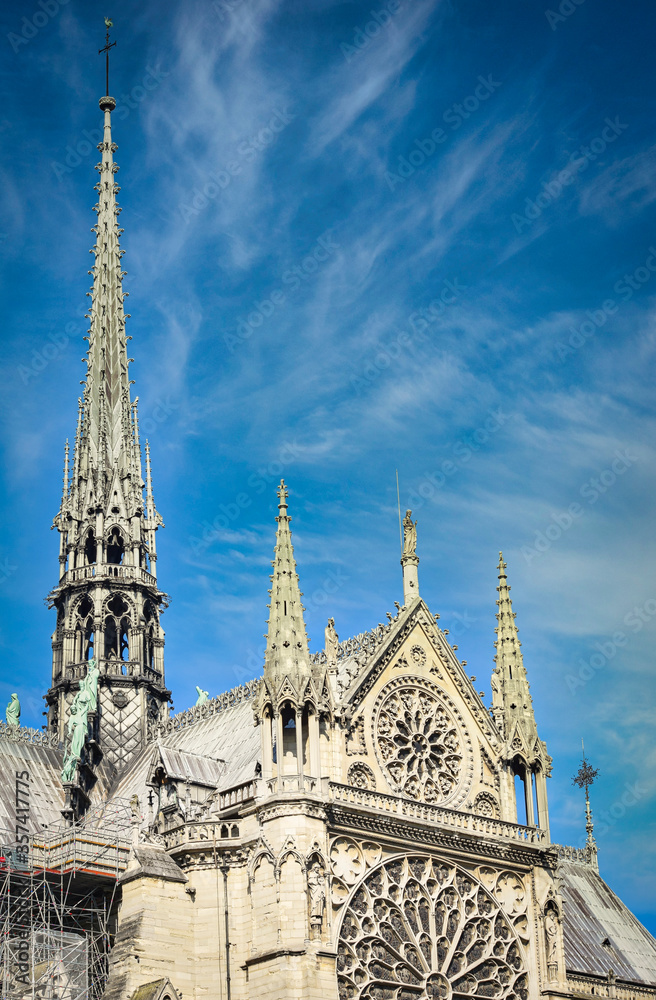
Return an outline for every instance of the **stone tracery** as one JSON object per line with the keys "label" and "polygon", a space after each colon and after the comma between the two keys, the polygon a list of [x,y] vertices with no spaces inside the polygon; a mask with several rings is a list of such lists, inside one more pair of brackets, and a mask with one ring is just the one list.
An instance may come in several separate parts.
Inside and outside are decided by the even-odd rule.
{"label": "stone tracery", "polygon": [[412,798],[431,803],[443,802],[451,798],[461,783],[463,763],[463,752],[461,735],[455,720],[438,693],[438,687],[414,679],[402,680],[386,687],[381,694],[379,707],[374,724],[375,747],[386,777],[395,789]]}
{"label": "stone tracery", "polygon": [[340,1000],[406,1000],[484,998],[499,1000],[527,1000],[528,982],[523,953],[514,928],[494,896],[472,874],[428,856],[412,855],[387,861],[366,876],[354,894],[344,914],[339,941],[337,969]]}

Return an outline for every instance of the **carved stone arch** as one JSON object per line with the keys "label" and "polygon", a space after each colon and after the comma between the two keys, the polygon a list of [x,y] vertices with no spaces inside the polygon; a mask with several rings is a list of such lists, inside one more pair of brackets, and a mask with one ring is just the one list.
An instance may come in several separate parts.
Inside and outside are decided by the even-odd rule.
{"label": "carved stone arch", "polygon": [[359,1000],[375,996],[447,997],[473,995],[494,997],[498,1000],[529,1000],[529,977],[525,946],[525,914],[528,896],[522,882],[510,872],[486,871],[487,882],[453,862],[420,851],[386,858],[368,871],[354,886],[340,916],[338,931],[337,985],[340,998]]}
{"label": "carved stone arch", "polygon": [[248,875],[250,885],[254,880],[258,869],[264,860],[269,861],[275,870],[276,862],[275,857],[271,851],[263,848],[253,854],[250,861]]}
{"label": "carved stone arch", "polygon": [[76,598],[69,606],[68,619],[68,624],[69,628],[75,628],[78,618],[84,621],[90,616],[93,618],[95,611],[95,605],[92,596],[87,593],[83,593]]}
{"label": "carved stone arch", "polygon": [[295,839],[290,834],[286,839],[280,852],[276,860],[276,869],[279,876],[282,867],[288,857],[292,856],[300,865],[304,874],[306,870],[306,864],[305,859],[301,854],[297,847]]}
{"label": "carved stone arch", "polygon": [[90,594],[82,594],[76,602],[71,607],[69,618],[69,628],[73,635],[73,662],[88,661],[94,653],[95,645],[95,604]]}
{"label": "carved stone arch", "polygon": [[484,791],[478,794],[475,799],[473,805],[473,813],[493,819],[500,819],[500,806],[497,797],[491,793]]}
{"label": "carved stone arch", "polygon": [[98,542],[93,528],[89,527],[82,536],[81,541],[81,545],[84,556],[84,561],[85,565],[94,565],[97,561],[97,552]]}
{"label": "carved stone arch", "polygon": [[127,592],[122,590],[112,592],[105,597],[102,604],[102,617],[109,613],[116,615],[116,611],[110,608],[110,604],[118,599],[126,605],[126,611],[121,612],[121,614],[129,614],[131,618],[134,618],[136,607],[134,597]]}
{"label": "carved stone arch", "polygon": [[358,761],[351,764],[348,769],[347,776],[347,784],[357,788],[373,791],[376,789],[376,780],[375,775],[371,767],[363,761]]}
{"label": "carved stone arch", "polygon": [[104,536],[106,556],[107,563],[111,565],[118,565],[122,564],[127,549],[131,541],[128,530],[117,522],[113,520],[105,529]]}
{"label": "carved stone arch", "polygon": [[136,615],[134,603],[124,592],[119,592],[110,595],[103,604],[104,658],[126,661],[131,658],[129,646],[130,642],[130,631],[133,626]]}
{"label": "carved stone arch", "polygon": [[270,844],[264,837],[260,837],[249,860],[248,867],[248,882],[250,887],[256,870],[265,858],[269,860],[275,868],[275,854]]}
{"label": "carved stone arch", "polygon": [[315,838],[312,842],[306,856],[306,863],[309,863],[311,858],[318,857],[323,865],[328,869],[328,864],[324,852],[324,850],[318,839]]}

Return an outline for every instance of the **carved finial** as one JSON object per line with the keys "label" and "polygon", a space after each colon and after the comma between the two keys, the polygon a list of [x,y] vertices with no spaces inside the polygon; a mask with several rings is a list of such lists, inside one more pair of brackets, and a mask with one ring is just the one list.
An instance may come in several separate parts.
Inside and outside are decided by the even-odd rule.
{"label": "carved finial", "polygon": [[336,665],[339,640],[338,634],[336,632],[334,618],[329,618],[327,626],[325,630],[325,647],[326,659],[329,667]]}
{"label": "carved finial", "polygon": [[280,508],[288,506],[286,501],[287,501],[289,493],[283,479],[282,478],[280,484],[277,490],[277,494],[279,499],[279,506]]}
{"label": "carved finial", "polygon": [[109,53],[112,47],[116,46],[116,40],[110,44],[109,39],[109,29],[113,27],[113,21],[105,16],[104,21],[106,29],[106,39],[105,46],[98,51],[98,54],[106,53],[106,86],[105,93],[106,97],[113,102],[111,107],[103,107],[103,104],[101,100],[101,110],[113,110],[116,102],[109,98]]}
{"label": "carved finial", "polygon": [[586,846],[593,848],[596,852],[596,843],[593,834],[594,829],[589,797],[589,787],[591,787],[599,773],[598,769],[594,769],[586,759],[583,740],[582,741],[582,761],[578,772],[573,778],[573,784],[578,787],[585,789],[586,805],[586,829],[587,835]]}

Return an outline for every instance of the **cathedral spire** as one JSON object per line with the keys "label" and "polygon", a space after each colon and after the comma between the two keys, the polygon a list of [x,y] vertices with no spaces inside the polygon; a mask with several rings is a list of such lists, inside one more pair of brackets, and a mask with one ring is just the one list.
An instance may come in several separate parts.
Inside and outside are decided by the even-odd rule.
{"label": "cathedral spire", "polygon": [[[53,525],[60,531],[60,580],[49,596],[49,604],[57,610],[57,626],[53,636],[53,684],[46,697],[49,708],[49,730],[64,739],[70,714],[70,696],[84,680],[92,663],[97,664],[99,709],[92,744],[118,768],[142,748],[151,727],[167,716],[170,697],[164,683],[164,635],[159,616],[168,599],[158,588],[155,572],[155,532],[163,523],[154,506],[149,452],[147,459],[147,495],[145,499],[136,399],[132,402],[125,323],[122,258],[114,152],[111,116],[117,102],[106,93],[99,102],[105,120],[98,170],[95,236],[90,297],[86,375],[80,400],[72,462],[67,447],[61,503]],[[73,786],[82,788],[86,780],[81,773],[88,764],[82,757]],[[79,813],[86,800],[80,791],[73,812]],[[108,36],[103,53],[112,48]]]}
{"label": "cathedral spire", "polygon": [[[500,551],[498,568],[496,648],[495,665],[491,681],[493,696],[492,714],[505,741],[503,755],[507,782],[504,795],[516,797],[512,775],[519,775],[524,785],[523,819],[530,826],[538,825],[549,836],[549,826],[546,781],[551,772],[551,761],[545,743],[539,739],[530,691],[511,599],[506,571],[507,566]],[[521,812],[515,799],[515,809],[518,816]]]}
{"label": "cathedral spire", "polygon": [[498,569],[499,586],[498,586],[496,642],[495,670],[493,676],[493,690],[495,697],[495,715],[500,708],[506,733],[509,734],[515,723],[520,722],[525,737],[532,745],[537,736],[537,732],[527,674],[524,666],[517,626],[515,622],[516,614],[513,610],[506,570],[507,566],[500,551]]}
{"label": "cathedral spire", "polygon": [[95,234],[93,277],[90,313],[89,345],[84,393],[85,411],[85,436],[91,457],[111,471],[118,461],[121,471],[127,471],[130,412],[128,361],[125,325],[122,258],[124,252],[120,246],[120,236],[123,231],[118,224],[119,208],[116,198],[119,188],[113,177],[119,169],[112,156],[117,148],[111,137],[111,112],[116,107],[114,98],[107,96],[99,100],[104,116],[103,141],[98,145],[103,158],[96,168],[100,174],[96,189],[99,198],[94,208],[98,219],[92,230]]}
{"label": "cathedral spire", "polygon": [[310,673],[308,642],[303,614],[303,608],[292,542],[287,500],[288,492],[283,479],[278,489],[279,509],[275,550],[273,564],[272,585],[269,593],[271,598],[264,671],[266,678],[272,680],[276,687],[284,676],[299,678]]}

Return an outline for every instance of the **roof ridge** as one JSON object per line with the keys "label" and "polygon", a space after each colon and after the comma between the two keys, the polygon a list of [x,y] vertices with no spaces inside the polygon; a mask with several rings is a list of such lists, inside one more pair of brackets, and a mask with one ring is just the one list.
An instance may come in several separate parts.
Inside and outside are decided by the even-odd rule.
{"label": "roof ridge", "polygon": [[228,691],[208,700],[200,705],[193,706],[178,713],[167,720],[152,727],[148,734],[148,744],[153,744],[159,739],[186,726],[190,726],[209,717],[219,714],[236,705],[254,698],[258,692],[261,681],[259,677],[243,684],[238,685]]}

